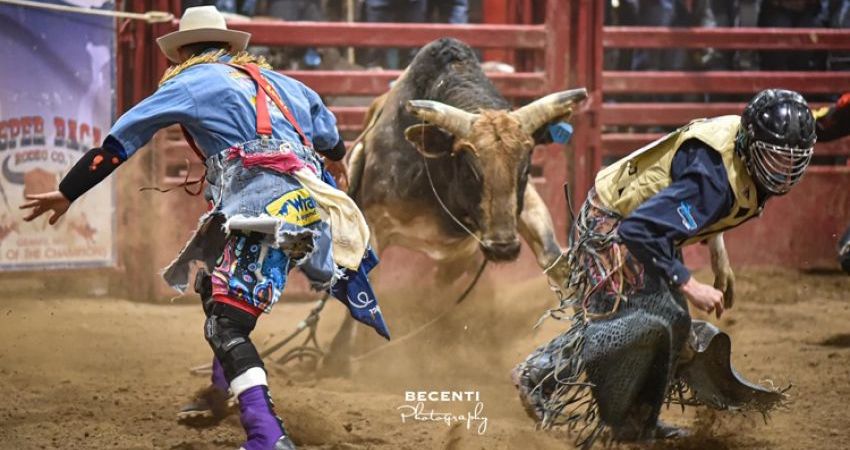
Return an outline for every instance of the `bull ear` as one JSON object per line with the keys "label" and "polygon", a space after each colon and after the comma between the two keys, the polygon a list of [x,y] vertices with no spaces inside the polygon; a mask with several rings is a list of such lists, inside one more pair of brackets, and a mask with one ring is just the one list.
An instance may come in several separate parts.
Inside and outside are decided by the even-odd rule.
{"label": "bull ear", "polygon": [[406,140],[410,142],[424,157],[433,159],[452,155],[453,136],[434,125],[428,124],[417,124],[409,127],[404,132]]}

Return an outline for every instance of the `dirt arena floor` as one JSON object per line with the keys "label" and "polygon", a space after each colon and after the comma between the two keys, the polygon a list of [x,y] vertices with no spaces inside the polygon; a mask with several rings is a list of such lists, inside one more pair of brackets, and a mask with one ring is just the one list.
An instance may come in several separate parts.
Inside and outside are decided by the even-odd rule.
{"label": "dirt arena floor", "polygon": [[[208,361],[210,353],[202,337],[202,312],[193,299],[166,304],[143,304],[114,299],[69,298],[57,300],[3,298],[0,311],[0,449],[235,449],[242,443],[242,433],[235,415],[216,428],[198,431],[177,426],[174,411],[207,379],[189,374],[188,368]],[[398,341],[356,362],[354,376],[316,379],[294,369],[285,371],[269,363],[272,393],[293,440],[303,449],[570,449],[565,436],[559,431],[537,432],[518,402],[508,376],[509,369],[535,347],[557,333],[561,325],[550,321],[535,333],[531,328],[541,312],[555,301],[542,277],[500,287],[492,274],[464,303],[424,332]],[[666,420],[692,428],[692,438],[657,444],[651,448],[712,449],[837,449],[850,447],[850,277],[833,274],[805,274],[774,270],[738,271],[737,305],[719,323],[733,338],[734,365],[751,380],[770,379],[778,385],[792,384],[790,404],[765,424],[761,417],[671,407],[663,413]],[[486,430],[479,435],[481,421],[457,423],[401,421],[406,391],[478,391],[483,408],[478,416],[487,418]],[[417,299],[406,293],[383,293],[383,309],[397,339],[449,306],[460,287],[449,293],[417,289]],[[312,304],[280,304],[271,316],[264,317],[254,335],[261,346],[293,329]],[[321,321],[320,339],[327,344],[346,311],[336,302],[328,307]],[[475,402],[428,403],[426,408],[460,415],[474,409]]]}

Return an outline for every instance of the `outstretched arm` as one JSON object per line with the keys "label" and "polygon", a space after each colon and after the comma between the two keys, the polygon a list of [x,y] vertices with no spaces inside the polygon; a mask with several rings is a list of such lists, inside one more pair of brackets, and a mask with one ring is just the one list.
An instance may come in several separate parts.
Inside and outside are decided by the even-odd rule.
{"label": "outstretched arm", "polygon": [[61,181],[57,191],[26,196],[27,201],[19,208],[32,210],[23,220],[30,221],[49,211],[52,213],[49,219],[49,224],[54,225],[58,220],[69,208],[72,202],[106,178],[123,162],[114,149],[108,147],[116,145],[108,136],[104,146],[92,149],[82,156]]}
{"label": "outstretched arm", "polygon": [[105,179],[120,165],[140,148],[148,142],[155,132],[164,127],[177,123],[188,123],[196,119],[196,105],[186,86],[177,78],[166,83],[151,96],[142,101],[120,117],[101,146],[90,150],[82,156],[61,181],[57,191],[26,196],[27,201],[19,208],[30,211],[24,220],[31,221],[48,212],[52,212],[48,222],[52,225],[69,209],[71,203]]}

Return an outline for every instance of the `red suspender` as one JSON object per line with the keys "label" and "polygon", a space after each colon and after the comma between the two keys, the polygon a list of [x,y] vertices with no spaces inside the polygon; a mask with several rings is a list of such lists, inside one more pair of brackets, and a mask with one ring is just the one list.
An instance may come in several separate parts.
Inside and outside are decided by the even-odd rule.
{"label": "red suspender", "polygon": [[257,126],[258,134],[265,136],[271,136],[272,132],[271,121],[266,103],[266,95],[270,98],[281,112],[286,120],[291,124],[299,135],[303,144],[312,149],[312,144],[303,131],[295,118],[289,109],[284,103],[274,88],[261,73],[259,68],[256,64],[250,63],[243,66],[228,64],[230,66],[246,73],[257,83],[257,103],[256,107],[257,113]]}
{"label": "red suspender", "polygon": [[[266,100],[269,96],[286,119],[294,128],[299,135],[303,144],[312,149],[312,144],[304,133],[289,109],[283,102],[271,84],[262,75],[259,68],[256,64],[250,63],[243,66],[228,64],[230,66],[246,73],[257,83],[256,112],[257,110],[257,133],[262,136],[272,136],[273,128]],[[196,143],[185,127],[181,125],[181,130],[186,141],[202,162],[206,160],[204,153],[199,149]]]}
{"label": "red suspender", "polygon": [[266,99],[266,91],[260,88],[260,82],[253,75],[250,70],[247,71],[258,84],[256,98],[257,132],[260,136],[271,137],[273,133],[273,129]]}
{"label": "red suspender", "polygon": [[[272,137],[273,128],[266,100],[269,96],[285,118],[294,128],[299,135],[303,145],[312,148],[312,144],[303,131],[289,109],[283,102],[273,87],[262,75],[259,68],[256,64],[250,63],[243,66],[228,64],[230,66],[246,73],[257,83],[256,107],[257,117],[257,134],[266,137]],[[183,185],[184,189],[192,195],[199,195],[202,191],[205,175],[198,180],[189,183],[187,171],[187,178]],[[198,158],[202,161],[206,160],[204,153],[199,149],[193,138],[184,126],[180,125],[184,138]],[[201,183],[201,189],[194,193],[188,190],[187,185]]]}
{"label": "red suspender", "polygon": [[180,127],[184,138],[187,142],[192,150],[201,161],[205,161],[206,159],[204,154],[198,147],[193,138],[185,127],[181,123]]}

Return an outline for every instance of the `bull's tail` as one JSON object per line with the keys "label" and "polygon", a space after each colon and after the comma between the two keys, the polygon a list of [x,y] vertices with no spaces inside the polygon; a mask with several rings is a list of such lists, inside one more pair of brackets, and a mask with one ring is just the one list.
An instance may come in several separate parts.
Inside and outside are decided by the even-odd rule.
{"label": "bull's tail", "polygon": [[349,185],[347,193],[356,203],[358,200],[358,194],[365,166],[365,160],[366,152],[365,143],[367,135],[375,125],[382,112],[388,93],[385,93],[373,100],[367,112],[364,122],[364,130],[355,140],[348,158],[348,171]]}

